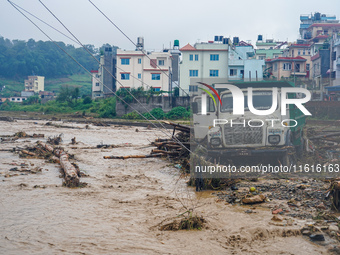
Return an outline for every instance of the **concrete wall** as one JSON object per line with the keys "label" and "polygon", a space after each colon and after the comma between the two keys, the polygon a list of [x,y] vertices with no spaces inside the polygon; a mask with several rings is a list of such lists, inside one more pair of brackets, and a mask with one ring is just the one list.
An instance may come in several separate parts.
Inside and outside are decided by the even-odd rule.
{"label": "concrete wall", "polygon": [[[128,104],[132,106],[132,107],[125,107],[125,105],[121,102],[117,101],[116,106],[116,112],[117,116],[121,116],[128,113],[132,112],[135,110],[140,111],[138,112],[144,113],[148,111],[146,110],[150,111],[155,108],[162,108],[164,112],[166,112],[170,111],[173,107],[182,106],[186,108],[190,106],[190,97],[162,97],[158,96],[160,97],[152,97],[148,100],[147,101],[147,97],[144,97],[138,98],[141,104],[137,103],[136,101]],[[134,109],[132,109],[133,106]]]}

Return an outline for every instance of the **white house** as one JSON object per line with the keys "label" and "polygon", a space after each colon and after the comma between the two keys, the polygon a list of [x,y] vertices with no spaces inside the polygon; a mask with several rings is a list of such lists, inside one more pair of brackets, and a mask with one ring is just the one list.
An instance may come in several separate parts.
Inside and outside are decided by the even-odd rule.
{"label": "white house", "polygon": [[117,90],[123,86],[127,88],[135,88],[142,87],[146,90],[150,90],[151,86],[154,91],[171,91],[171,56],[170,52],[149,52],[145,55],[142,51],[138,50],[132,51],[127,51],[119,49],[117,51],[117,59],[116,72],[117,82],[116,84]]}
{"label": "white house", "polygon": [[28,76],[28,79],[25,80],[25,91],[35,91],[33,92],[38,93],[40,91],[44,91],[44,76]]}
{"label": "white house", "polygon": [[211,83],[209,84],[228,81],[228,44],[224,44],[219,42],[210,41],[208,42],[197,43],[193,46],[188,44],[180,49],[182,56],[182,61],[180,65],[180,95],[183,96],[197,92],[198,88],[198,83],[199,81]]}

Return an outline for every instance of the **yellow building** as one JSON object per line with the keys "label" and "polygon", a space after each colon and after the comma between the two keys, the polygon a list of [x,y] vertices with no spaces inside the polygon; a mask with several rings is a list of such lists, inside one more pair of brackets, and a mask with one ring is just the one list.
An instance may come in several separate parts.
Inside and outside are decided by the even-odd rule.
{"label": "yellow building", "polygon": [[44,78],[46,77],[40,76],[28,76],[28,78],[29,79],[25,80],[25,91],[35,91],[33,92],[37,93],[41,91],[44,91]]}

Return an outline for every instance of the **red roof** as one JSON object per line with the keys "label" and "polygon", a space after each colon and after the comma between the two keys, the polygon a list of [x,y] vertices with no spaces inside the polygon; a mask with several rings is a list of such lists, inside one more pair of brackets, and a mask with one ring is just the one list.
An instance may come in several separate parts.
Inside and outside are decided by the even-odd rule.
{"label": "red roof", "polygon": [[317,54],[311,57],[311,61],[315,61],[314,60],[319,58],[320,56],[319,51]]}
{"label": "red roof", "polygon": [[91,73],[98,73],[98,70],[91,70]]}
{"label": "red roof", "polygon": [[320,38],[327,38],[330,36],[326,35],[319,35],[313,38],[311,39]]}
{"label": "red roof", "polygon": [[273,61],[286,60],[290,60],[292,61],[297,60],[302,61],[306,61],[306,59],[300,56],[296,56],[298,57],[279,57],[271,59],[267,59],[264,61],[269,62]]}
{"label": "red roof", "polygon": [[237,46],[252,46],[252,45],[247,43],[243,41],[240,41]]}
{"label": "red roof", "polygon": [[309,27],[309,28],[314,27],[340,27],[340,23],[315,23],[310,26]]}
{"label": "red roof", "polygon": [[196,51],[196,49],[188,43],[188,44],[181,48],[180,51]]}
{"label": "red roof", "polygon": [[309,47],[312,45],[308,44],[291,44],[290,47]]}

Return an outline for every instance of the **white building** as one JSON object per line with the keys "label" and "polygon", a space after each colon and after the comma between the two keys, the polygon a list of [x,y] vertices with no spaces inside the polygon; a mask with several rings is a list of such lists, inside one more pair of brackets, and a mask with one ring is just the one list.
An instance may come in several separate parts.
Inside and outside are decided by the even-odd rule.
{"label": "white building", "polygon": [[98,71],[99,70],[91,70],[92,78],[92,98],[94,99],[99,97],[103,97],[103,87],[101,83],[100,82],[100,75]]}
{"label": "white building", "polygon": [[35,91],[33,92],[38,93],[40,91],[44,91],[44,78],[46,77],[40,76],[28,76],[28,78],[29,79],[25,80],[25,91]]}
{"label": "white building", "polygon": [[228,44],[225,44],[218,42],[209,41],[208,43],[197,43],[193,46],[188,44],[180,49],[182,56],[182,61],[180,65],[180,88],[181,86],[180,95],[185,96],[189,94],[189,92],[193,93],[197,92],[198,88],[197,82],[201,81],[204,82],[212,83],[227,82],[228,78]]}
{"label": "white building", "polygon": [[127,88],[135,88],[142,87],[146,90],[148,90],[152,87],[154,91],[171,91],[171,56],[170,52],[148,52],[146,56],[143,52],[139,50],[131,51],[127,51],[119,49],[118,48],[117,52],[116,78],[117,78],[116,88],[119,89],[123,86]]}
{"label": "white building", "polygon": [[11,97],[9,100],[10,102],[21,103],[26,100],[28,99],[25,97]]}

